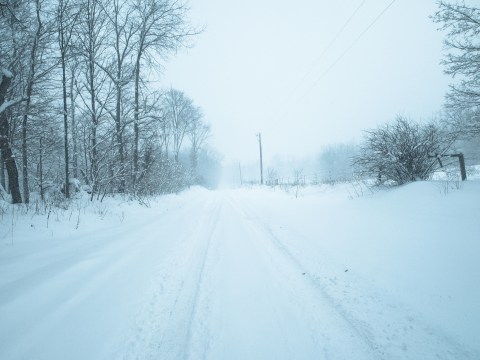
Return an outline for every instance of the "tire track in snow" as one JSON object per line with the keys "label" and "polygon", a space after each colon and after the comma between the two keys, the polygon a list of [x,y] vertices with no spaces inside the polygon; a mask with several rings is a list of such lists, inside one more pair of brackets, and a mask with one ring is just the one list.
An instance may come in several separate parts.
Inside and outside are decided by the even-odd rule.
{"label": "tire track in snow", "polygon": [[[317,290],[312,287],[283,254],[271,246],[265,246],[270,240],[265,238],[266,234],[251,224],[250,220],[233,204],[225,199],[219,225],[214,237],[214,243],[211,261],[206,272],[205,284],[201,289],[200,311],[196,323],[194,343],[198,347],[191,354],[190,359],[299,359],[375,359],[376,357],[358,336],[319,298]],[[331,331],[335,332],[336,337],[329,336]]]}
{"label": "tire track in snow", "polygon": [[[96,231],[77,235],[81,240],[73,238],[68,238],[68,248],[61,247],[53,249],[48,248],[41,251],[41,256],[47,260],[40,265],[36,265],[26,270],[22,270],[23,274],[12,280],[4,283],[0,283],[0,307],[15,299],[23,295],[24,292],[33,290],[34,287],[42,286],[42,280],[60,276],[74,266],[87,260],[99,252],[106,251],[111,248],[122,246],[123,250],[132,245],[125,239],[129,239],[128,235],[135,235],[139,228],[143,228],[154,225],[158,215],[155,215],[136,223],[129,227],[124,226],[105,229],[100,232]],[[0,268],[1,272],[8,272],[8,262],[14,262],[14,257],[1,262]],[[29,255],[33,257],[32,263],[36,264],[35,258],[39,252]],[[108,234],[108,240],[106,240],[105,234]],[[120,239],[121,245],[117,239]],[[88,241],[84,241],[87,237]]]}
{"label": "tire track in snow", "polygon": [[[115,322],[116,311],[98,311],[103,309],[101,304],[111,302],[112,297],[110,293],[112,283],[120,284],[124,281],[122,277],[124,270],[136,265],[143,254],[139,249],[132,250],[127,242],[123,242],[110,246],[99,246],[89,247],[80,253],[78,257],[69,257],[60,262],[55,262],[51,265],[62,264],[57,272],[40,272],[36,286],[29,287],[19,295],[15,292],[15,301],[11,303],[17,309],[21,303],[24,311],[16,315],[15,322],[8,327],[8,333],[1,335],[3,341],[18,345],[16,349],[11,349],[12,358],[22,358],[29,353],[35,353],[37,359],[61,358],[71,351],[66,343],[59,343],[56,348],[44,349],[38,353],[36,348],[42,348],[42,339],[46,336],[62,333],[78,334],[82,332],[77,325],[89,328],[91,334],[98,332],[100,337],[106,335],[89,315],[96,314],[97,321]],[[85,342],[92,352],[100,351],[108,339],[101,342],[89,343],[87,339],[93,340],[88,336],[79,336],[75,341],[80,343]],[[0,308],[0,312],[13,313],[9,302]],[[109,310],[116,309],[123,312],[122,303],[113,303]],[[118,291],[122,291],[122,287],[114,287],[114,295]],[[85,319],[79,319],[77,314],[86,314]],[[71,354],[70,359],[77,359],[79,355]],[[65,267],[67,261],[71,261],[69,265]]]}
{"label": "tire track in snow", "polygon": [[272,275],[251,243],[248,228],[238,217],[238,213],[226,203],[222,208],[218,227],[213,235],[212,253],[208,261],[204,285],[201,290],[201,297],[198,305],[199,309],[192,332],[194,335],[189,359],[264,359],[273,358],[278,359],[293,358],[289,349],[288,328],[291,324],[282,323],[283,315],[280,310],[286,310],[276,303],[280,300],[277,296],[283,292],[266,280]]}
{"label": "tire track in snow", "polygon": [[[188,332],[185,345],[189,345],[186,347],[189,351],[192,337],[193,322],[196,314],[200,291],[203,281],[204,274],[210,249],[214,231],[217,226],[222,207],[222,204],[219,204],[217,199],[216,203],[212,217],[212,221],[208,226],[206,235],[207,237],[207,243],[204,249],[203,253],[201,257],[201,266],[196,285],[194,292],[193,305],[189,317],[189,321]],[[189,352],[187,351],[185,358],[189,358]]]}
{"label": "tire track in snow", "polygon": [[[22,358],[51,359],[55,358],[84,359],[87,348],[90,358],[106,358],[112,346],[121,335],[138,293],[143,292],[151,274],[151,268],[159,249],[168,251],[170,244],[159,237],[156,221],[159,214],[142,218],[113,230],[108,228],[87,239],[81,237],[41,251],[41,256],[32,265],[25,263],[27,269],[20,269],[2,286],[0,293],[0,317],[2,321],[0,328],[0,347],[5,358]],[[175,207],[176,211],[166,214],[166,219],[173,220],[189,211],[189,207],[185,208]],[[47,347],[43,344],[50,342],[49,337],[58,338],[56,346]],[[33,252],[25,254],[27,259],[35,258],[37,253]],[[143,234],[136,239],[138,233]]]}
{"label": "tire track in snow", "polygon": [[[253,227],[266,234],[271,243],[295,266],[330,305],[368,345],[380,359],[417,359],[420,352],[425,359],[477,359],[479,354],[471,352],[441,330],[429,324],[418,314],[404,305],[397,302],[385,294],[379,293],[378,289],[371,289],[360,284],[352,284],[360,291],[368,291],[362,295],[368,298],[362,303],[356,296],[352,299],[345,296],[348,284],[343,289],[343,295],[329,288],[328,280],[333,282],[332,278],[321,276],[307,270],[304,264],[299,260],[301,257],[294,255],[274,232],[268,223],[261,215],[243,200],[237,207],[251,223]],[[287,229],[289,233],[298,238],[306,239],[304,235],[291,229]],[[375,304],[384,309],[380,312],[375,308]],[[351,312],[351,306],[360,307]],[[367,320],[377,321],[372,325]],[[283,224],[283,232],[288,227]],[[240,202],[230,199],[234,203]],[[387,312],[386,318],[383,312]]]}
{"label": "tire track in snow", "polygon": [[194,226],[186,226],[188,233],[160,267],[155,278],[150,285],[150,291],[146,301],[136,316],[136,327],[126,335],[126,346],[115,353],[111,358],[136,359],[184,359],[188,357],[190,340],[192,336],[191,331],[197,309],[197,304],[204,274],[206,261],[209,255],[211,238],[217,224],[221,208],[217,199],[209,200],[200,213],[201,217],[197,218]]}
{"label": "tire track in snow", "polygon": [[[310,286],[315,289],[326,303],[342,320],[355,335],[359,339],[364,343],[374,357],[378,359],[385,359],[385,354],[375,341],[374,338],[367,325],[360,322],[339,306],[333,298],[327,293],[323,287],[319,285],[317,279],[305,271],[305,268],[299,260],[287,249],[273,232],[268,224],[260,220],[259,215],[252,210],[248,205],[243,202],[240,204],[231,198],[228,200],[232,206],[236,208],[238,212],[242,214],[249,223],[253,230],[265,235],[260,237],[264,239],[268,239],[280,255],[290,263],[295,270],[297,274],[302,274],[302,280],[307,280]],[[275,262],[275,255],[269,254],[270,261]],[[268,254],[268,248],[263,251]]]}

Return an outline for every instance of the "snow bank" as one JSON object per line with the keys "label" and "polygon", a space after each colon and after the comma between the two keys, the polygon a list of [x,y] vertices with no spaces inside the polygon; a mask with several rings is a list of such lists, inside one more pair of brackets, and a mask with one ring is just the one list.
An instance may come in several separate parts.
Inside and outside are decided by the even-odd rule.
{"label": "snow bank", "polygon": [[[480,181],[468,181],[460,183],[444,181],[417,182],[393,189],[374,192],[354,186],[344,184],[337,187],[326,186],[302,189],[298,193],[273,190],[238,191],[237,195],[249,202],[265,223],[275,224],[273,230],[289,250],[299,258],[311,272],[324,274],[329,292],[340,301],[353,301],[356,291],[350,291],[350,300],[341,293],[349,286],[360,287],[362,283],[370,283],[373,288],[383,289],[393,298],[398,299],[446,333],[451,334],[467,348],[473,348],[480,352],[480,270],[478,266],[478,255],[480,251]],[[374,313],[367,301],[358,307],[358,317],[363,313]],[[347,281],[355,275],[364,280]],[[328,269],[326,263],[337,264]]]}

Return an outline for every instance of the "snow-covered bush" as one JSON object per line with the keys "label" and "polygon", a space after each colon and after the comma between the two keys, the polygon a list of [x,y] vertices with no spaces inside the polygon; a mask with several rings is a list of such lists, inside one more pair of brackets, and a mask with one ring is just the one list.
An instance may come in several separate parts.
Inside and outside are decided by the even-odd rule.
{"label": "snow-covered bush", "polygon": [[443,154],[448,147],[447,135],[435,123],[419,124],[403,117],[399,116],[394,123],[384,125],[376,129],[366,131],[366,136],[358,154],[355,158],[354,163],[357,174],[363,177],[375,177],[379,184],[390,183],[398,185],[413,181],[428,179],[436,169],[437,164],[432,155]]}

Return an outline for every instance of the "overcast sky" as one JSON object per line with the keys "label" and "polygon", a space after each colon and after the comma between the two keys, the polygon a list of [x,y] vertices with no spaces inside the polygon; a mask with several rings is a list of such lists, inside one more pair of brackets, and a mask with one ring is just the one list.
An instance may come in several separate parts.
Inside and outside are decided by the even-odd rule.
{"label": "overcast sky", "polygon": [[[229,161],[249,162],[258,159],[258,144],[255,134],[261,131],[266,162],[276,155],[299,157],[318,154],[323,146],[340,142],[359,141],[364,130],[394,119],[398,113],[417,119],[427,119],[440,110],[450,79],[442,73],[441,61],[443,36],[429,17],[437,8],[435,0],[397,0],[389,7],[393,0],[295,0],[248,0],[236,1],[214,0],[191,0],[191,19],[194,24],[205,25],[206,29],[197,39],[193,48],[182,51],[166,63],[161,85],[181,89],[204,111],[205,119],[212,127],[211,144]],[[344,26],[355,12],[354,18]],[[371,25],[386,8],[384,13]]]}

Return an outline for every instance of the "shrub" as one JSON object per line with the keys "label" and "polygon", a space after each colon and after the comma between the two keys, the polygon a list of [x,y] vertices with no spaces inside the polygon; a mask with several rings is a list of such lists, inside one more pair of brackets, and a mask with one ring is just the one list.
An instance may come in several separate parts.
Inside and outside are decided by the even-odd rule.
{"label": "shrub", "polygon": [[448,147],[448,142],[445,133],[434,123],[430,123],[421,125],[403,117],[399,116],[394,123],[385,125],[375,129],[366,131],[366,136],[358,154],[355,158],[354,163],[357,174],[363,177],[376,177],[379,184],[387,182],[399,185],[412,181],[428,179],[437,167],[436,160],[430,156],[444,153]]}

